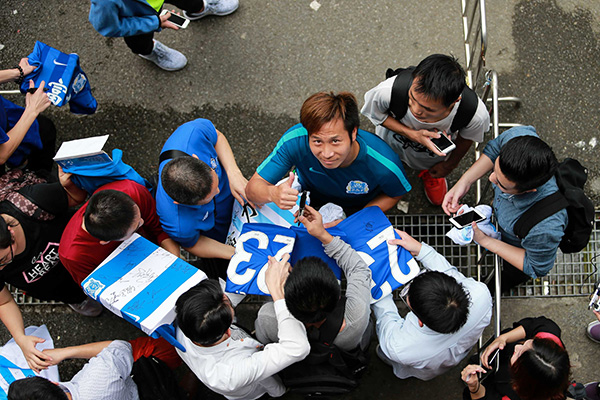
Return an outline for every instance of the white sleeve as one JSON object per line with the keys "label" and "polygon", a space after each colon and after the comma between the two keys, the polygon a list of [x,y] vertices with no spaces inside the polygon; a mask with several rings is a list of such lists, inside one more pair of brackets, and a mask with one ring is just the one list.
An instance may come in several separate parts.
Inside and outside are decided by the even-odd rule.
{"label": "white sleeve", "polygon": [[364,97],[365,103],[360,112],[369,119],[376,126],[380,125],[387,119],[390,105],[392,88],[395,76],[387,79],[367,92]]}
{"label": "white sleeve", "polygon": [[486,106],[481,99],[478,99],[478,107],[475,114],[469,124],[465,127],[459,131],[459,135],[463,138],[469,140],[477,142],[483,142],[484,134],[486,132],[489,130],[490,122],[490,116]]}
{"label": "white sleeve", "polygon": [[421,262],[426,269],[433,271],[441,272],[454,278],[460,284],[468,280],[475,281],[471,278],[468,278],[461,273],[456,267],[451,265],[444,256],[443,256],[426,243],[422,243],[422,247],[416,259]]}
{"label": "white sleeve", "polygon": [[[234,366],[231,376],[236,377],[236,381],[228,383],[238,388],[243,387],[270,377],[279,372],[290,365],[303,359],[307,356],[310,350],[310,346],[307,337],[306,330],[303,324],[291,315],[287,307],[284,299],[275,302],[274,305],[278,323],[278,333],[279,341],[265,346],[263,351],[257,351],[250,356],[242,360]],[[232,386],[229,390],[236,390]]]}

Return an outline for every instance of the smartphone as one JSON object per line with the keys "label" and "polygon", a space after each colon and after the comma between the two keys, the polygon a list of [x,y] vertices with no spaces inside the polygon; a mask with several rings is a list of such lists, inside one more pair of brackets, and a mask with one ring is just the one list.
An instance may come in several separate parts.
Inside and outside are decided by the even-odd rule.
{"label": "smartphone", "polygon": [[[492,368],[490,369],[495,370],[493,363],[498,355],[500,350],[501,349],[497,348],[488,359],[488,364]],[[484,374],[480,372],[477,373],[480,382],[484,380],[486,377],[490,375],[491,374]],[[484,368],[481,362],[478,364]]]}
{"label": "smartphone", "polygon": [[488,365],[492,365],[492,364],[497,356],[498,356],[500,349],[498,349],[500,348],[496,349],[488,360]]}
{"label": "smartphone", "polygon": [[431,140],[439,151],[445,154],[449,154],[448,153],[456,148],[456,145],[442,132],[437,132],[441,135],[440,136],[439,138],[432,138]]}
{"label": "smartphone", "polygon": [[472,222],[478,222],[482,221],[487,218],[474,208],[473,210],[456,216],[449,219],[450,221],[456,228],[461,229],[467,226],[470,226]]}
{"label": "smartphone", "polygon": [[[168,20],[177,26],[182,29],[185,29],[188,25],[190,21],[190,20],[182,16],[171,12],[171,14]],[[162,11],[160,15],[166,15],[169,11],[165,9]]]}
{"label": "smartphone", "polygon": [[[302,191],[300,198],[298,214],[298,218],[304,215],[304,213],[307,197],[307,191]],[[298,222],[298,226],[302,225],[300,224],[302,223]]]}

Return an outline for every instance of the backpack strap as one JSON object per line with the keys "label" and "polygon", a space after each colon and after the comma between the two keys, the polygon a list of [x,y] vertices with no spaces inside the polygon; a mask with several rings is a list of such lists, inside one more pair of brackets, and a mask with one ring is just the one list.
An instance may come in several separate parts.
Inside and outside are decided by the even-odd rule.
{"label": "backpack strap", "polygon": [[343,323],[345,308],[346,298],[342,296],[338,302],[335,309],[330,313],[325,321],[319,329],[319,341],[327,345],[332,345],[340,330]]}
{"label": "backpack strap", "polygon": [[159,157],[159,166],[163,161],[175,158],[182,157],[190,157],[190,155],[182,151],[173,149],[175,150],[168,150],[161,153]]}
{"label": "backpack strap", "polygon": [[[405,69],[398,69],[394,71],[390,69],[386,72],[386,77],[396,76],[392,88],[389,110],[399,122],[407,113],[409,98],[409,90],[413,81],[412,73],[416,67],[409,67]],[[461,96],[461,100],[456,114],[453,120],[449,132],[453,133],[463,128],[469,124],[477,111],[479,98],[475,92],[465,85]]]}
{"label": "backpack strap", "polygon": [[465,87],[461,95],[461,100],[456,114],[453,120],[450,128],[450,132],[453,133],[467,126],[470,122],[474,116],[476,112],[478,107],[478,103],[479,99],[475,92],[465,85]]}
{"label": "backpack strap", "polygon": [[[406,113],[408,108],[408,99],[409,101],[408,93],[413,81],[412,73],[415,67],[409,67],[398,72],[394,81],[392,88],[389,110],[398,121],[402,119]],[[387,74],[389,74],[389,69]]]}
{"label": "backpack strap", "polygon": [[558,191],[534,203],[529,209],[522,214],[513,227],[513,231],[518,238],[524,239],[531,229],[540,222],[548,217],[569,206],[567,199]]}

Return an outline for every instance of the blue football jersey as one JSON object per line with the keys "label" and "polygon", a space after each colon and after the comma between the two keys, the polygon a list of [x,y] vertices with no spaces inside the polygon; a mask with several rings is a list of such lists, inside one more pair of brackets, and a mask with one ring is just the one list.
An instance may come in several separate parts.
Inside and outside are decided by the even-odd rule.
{"label": "blue football jersey", "polygon": [[389,220],[378,206],[372,206],[357,212],[336,226],[346,233],[345,241],[355,249],[372,271],[372,284],[371,292],[372,302],[375,302],[412,279],[419,271],[419,266],[409,252],[400,246],[388,244],[388,240],[400,238],[393,228]]}
{"label": "blue football jersey", "polygon": [[285,253],[291,253],[295,242],[295,233],[290,229],[271,224],[255,223],[245,223],[243,227],[241,233],[236,242],[236,251],[229,264],[227,274],[226,292],[248,294],[269,295],[265,280],[265,275],[268,264],[268,255],[280,260]]}

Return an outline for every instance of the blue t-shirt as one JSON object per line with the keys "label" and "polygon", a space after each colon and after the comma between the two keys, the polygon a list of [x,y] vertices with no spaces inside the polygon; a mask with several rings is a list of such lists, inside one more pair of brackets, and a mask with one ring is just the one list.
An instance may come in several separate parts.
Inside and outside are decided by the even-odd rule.
{"label": "blue t-shirt", "polygon": [[[21,143],[8,160],[7,164],[11,166],[16,166],[22,164],[33,149],[42,149],[42,144],[39,132],[39,125],[37,120],[35,120],[27,132]],[[10,138],[7,134],[17,123],[23,115],[25,109],[0,96],[0,144],[7,142]]]}
{"label": "blue t-shirt", "polygon": [[311,191],[311,199],[316,198],[321,199],[325,202],[332,202],[345,208],[362,208],[382,192],[391,197],[401,196],[411,190],[411,186],[407,179],[400,159],[384,141],[375,135],[359,129],[356,139],[360,147],[358,155],[351,165],[344,168],[326,169],[313,154],[310,148],[307,131],[301,124],[297,124],[288,130],[279,141],[273,151],[261,164],[257,169],[257,173],[264,179],[270,183],[275,184],[286,175],[291,168],[295,166],[299,181],[303,189]]}
{"label": "blue t-shirt", "polygon": [[[558,247],[563,236],[568,222],[566,209],[561,210],[538,223],[529,232],[523,240],[519,239],[514,233],[514,226],[523,213],[529,209],[536,202],[558,191],[558,187],[555,178],[551,177],[548,181],[531,192],[513,195],[502,192],[498,186],[493,185],[495,194],[493,203],[494,211],[502,236],[502,241],[521,248],[525,249],[525,255],[523,269],[524,273],[534,278],[541,277],[547,275],[554,265]],[[511,139],[521,136],[538,136],[534,127],[528,126],[511,128],[503,133],[498,137],[489,142],[482,152],[494,163],[499,154],[502,147]]]}
{"label": "blue t-shirt", "polygon": [[157,211],[164,231],[173,239],[185,247],[192,247],[198,240],[200,235],[205,236],[224,243],[231,220],[233,197],[230,191],[227,175],[220,165],[215,148],[218,136],[215,127],[208,119],[197,119],[180,126],[168,139],[162,149],[161,153],[170,150],[180,150],[191,156],[195,155],[213,169],[217,175],[219,192],[209,204],[192,206],[173,203],[173,199],[164,191],[160,177],[164,166],[169,160],[163,161],[159,167],[159,182],[156,194]]}

